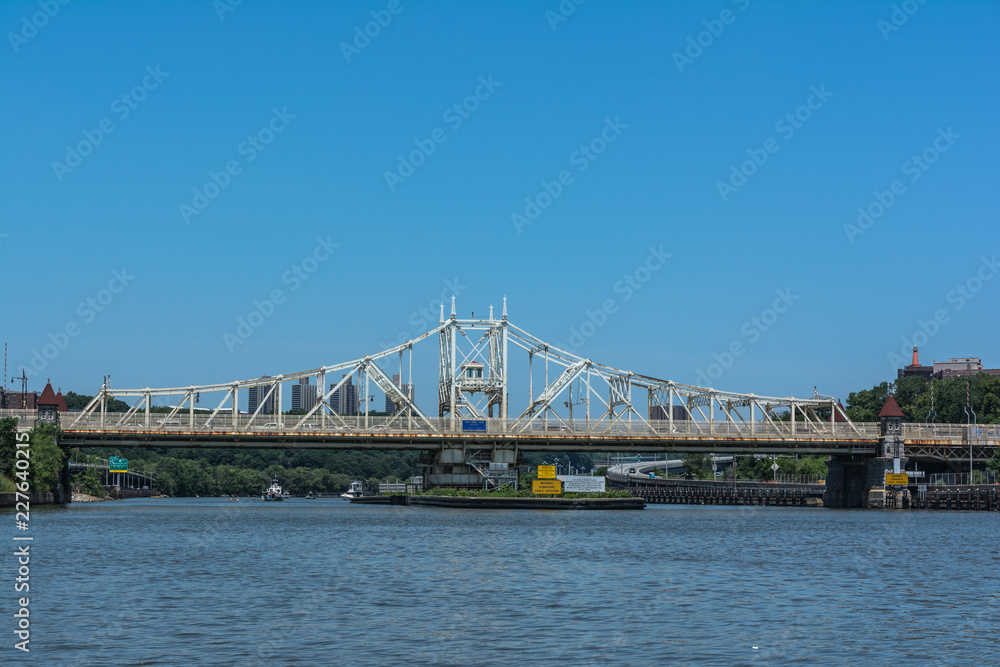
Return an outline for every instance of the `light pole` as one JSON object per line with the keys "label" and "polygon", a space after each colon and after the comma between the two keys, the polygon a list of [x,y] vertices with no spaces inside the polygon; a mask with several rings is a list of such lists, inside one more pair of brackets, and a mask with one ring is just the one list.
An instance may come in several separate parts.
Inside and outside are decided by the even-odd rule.
{"label": "light pole", "polygon": [[970,446],[970,472],[969,485],[973,484],[973,440],[972,425],[977,423],[977,416],[971,406],[970,376],[966,376],[966,403],[965,410],[967,418],[967,429]]}

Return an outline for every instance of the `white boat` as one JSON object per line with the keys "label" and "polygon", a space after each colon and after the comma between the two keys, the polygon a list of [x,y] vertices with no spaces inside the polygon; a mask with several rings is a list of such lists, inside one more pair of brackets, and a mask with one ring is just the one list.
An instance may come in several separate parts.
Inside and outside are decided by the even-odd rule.
{"label": "white boat", "polygon": [[262,499],[266,501],[281,501],[284,499],[285,495],[276,478],[274,478],[271,485],[262,495]]}
{"label": "white boat", "polygon": [[360,481],[352,481],[347,491],[341,495],[342,498],[350,500],[351,499],[363,497],[363,483]]}

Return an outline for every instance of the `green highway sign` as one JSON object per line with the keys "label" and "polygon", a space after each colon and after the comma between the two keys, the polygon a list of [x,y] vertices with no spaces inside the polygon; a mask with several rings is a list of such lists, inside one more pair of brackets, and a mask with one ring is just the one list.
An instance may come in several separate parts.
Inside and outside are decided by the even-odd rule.
{"label": "green highway sign", "polygon": [[109,457],[109,472],[127,472],[128,460],[124,458],[116,457]]}

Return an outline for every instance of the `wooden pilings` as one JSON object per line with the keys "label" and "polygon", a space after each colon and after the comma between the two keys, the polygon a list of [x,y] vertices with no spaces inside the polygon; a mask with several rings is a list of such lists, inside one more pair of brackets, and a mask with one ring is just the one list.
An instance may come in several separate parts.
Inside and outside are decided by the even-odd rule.
{"label": "wooden pilings", "polygon": [[981,511],[1000,511],[1000,486],[996,485],[966,486],[928,486],[925,491],[912,494],[910,504],[911,508],[918,509],[964,510]]}
{"label": "wooden pilings", "polygon": [[626,486],[634,495],[644,498],[650,504],[742,505],[775,506],[822,506],[823,487],[816,484],[815,488],[762,485],[758,484],[751,485],[721,483],[715,484],[633,484]]}

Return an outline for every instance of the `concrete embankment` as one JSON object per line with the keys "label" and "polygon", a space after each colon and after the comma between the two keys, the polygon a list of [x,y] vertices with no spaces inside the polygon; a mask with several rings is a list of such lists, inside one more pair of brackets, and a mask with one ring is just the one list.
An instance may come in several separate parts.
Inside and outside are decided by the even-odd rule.
{"label": "concrete embankment", "polygon": [[[28,502],[33,506],[47,504],[55,504],[56,500],[55,495],[51,493],[28,493]],[[0,493],[0,507],[15,507],[18,501],[16,493]],[[20,502],[24,502],[23,495]]]}
{"label": "concrete embankment", "polygon": [[399,496],[366,497],[352,500],[351,503],[370,504],[385,504],[415,506],[428,506],[470,509],[538,509],[561,510],[629,510],[644,509],[646,502],[641,498],[551,498],[444,496]]}

